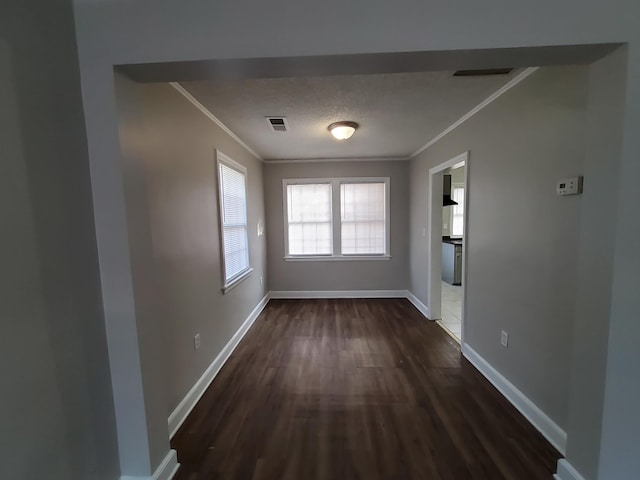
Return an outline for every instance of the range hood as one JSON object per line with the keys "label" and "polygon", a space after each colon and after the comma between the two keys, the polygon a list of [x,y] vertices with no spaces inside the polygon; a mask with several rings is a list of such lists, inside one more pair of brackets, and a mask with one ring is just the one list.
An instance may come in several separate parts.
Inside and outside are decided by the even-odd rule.
{"label": "range hood", "polygon": [[451,198],[451,191],[452,179],[451,175],[444,174],[443,177],[443,206],[449,206],[458,205],[458,203]]}

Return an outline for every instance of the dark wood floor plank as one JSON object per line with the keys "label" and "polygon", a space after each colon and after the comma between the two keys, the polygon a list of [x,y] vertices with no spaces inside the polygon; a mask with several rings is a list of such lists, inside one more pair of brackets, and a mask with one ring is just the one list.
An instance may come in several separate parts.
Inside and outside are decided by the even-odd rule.
{"label": "dark wood floor plank", "polygon": [[428,321],[405,299],[335,299],[327,300],[271,300],[171,442],[182,465],[175,480],[300,480],[424,480],[549,480],[560,454],[461,356],[458,345],[437,325]]}

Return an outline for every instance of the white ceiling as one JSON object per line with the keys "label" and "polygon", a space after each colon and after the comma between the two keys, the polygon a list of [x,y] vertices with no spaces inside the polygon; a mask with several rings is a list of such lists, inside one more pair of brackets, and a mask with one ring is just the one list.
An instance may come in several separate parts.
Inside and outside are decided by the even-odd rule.
{"label": "white ceiling", "polygon": [[[266,160],[350,158],[406,158],[432,139],[514,77],[520,71],[514,70],[510,75],[478,77],[453,77],[451,71],[431,72],[254,79],[242,79],[188,82],[180,83],[184,88],[241,139]],[[353,137],[346,141],[336,141],[327,130],[327,125],[340,120],[358,121],[360,127]],[[289,128],[287,133],[273,132],[266,120],[266,116],[286,116]]]}

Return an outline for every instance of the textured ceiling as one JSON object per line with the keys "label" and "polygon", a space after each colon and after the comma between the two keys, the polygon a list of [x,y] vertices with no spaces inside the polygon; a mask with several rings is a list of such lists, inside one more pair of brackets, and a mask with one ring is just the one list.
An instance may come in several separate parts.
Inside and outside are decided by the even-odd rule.
{"label": "textured ceiling", "polygon": [[[431,72],[261,79],[237,79],[225,81],[182,82],[182,86],[240,138],[266,160],[345,158],[404,158],[409,156],[510,80],[519,71],[515,71],[508,75],[483,77],[453,77],[451,72]],[[354,136],[346,141],[336,141],[327,131],[327,125],[340,120],[358,121],[360,127]],[[264,118],[268,116],[286,116],[289,128],[286,133],[273,132]]]}

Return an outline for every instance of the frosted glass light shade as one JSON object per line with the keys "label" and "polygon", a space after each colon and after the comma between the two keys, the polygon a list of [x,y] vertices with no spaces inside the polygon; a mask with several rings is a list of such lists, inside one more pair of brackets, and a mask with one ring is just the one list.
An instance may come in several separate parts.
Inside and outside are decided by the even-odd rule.
{"label": "frosted glass light shade", "polygon": [[358,127],[358,124],[354,122],[348,122],[337,122],[329,125],[328,129],[335,138],[339,140],[345,140],[349,138],[353,135],[355,131]]}

